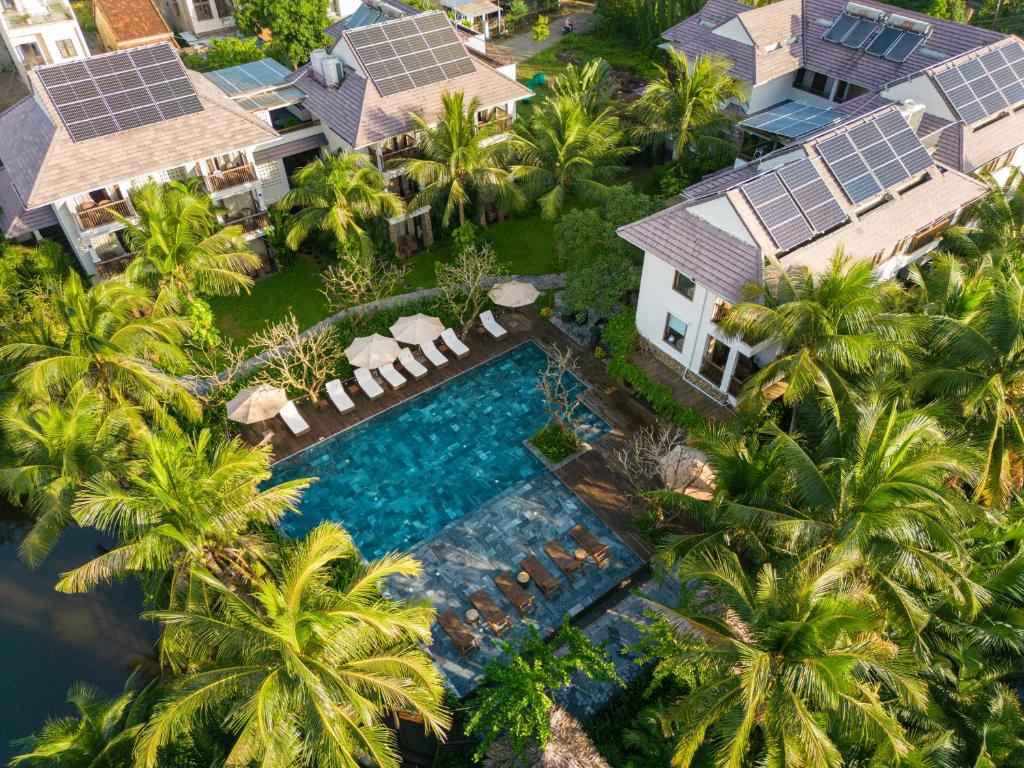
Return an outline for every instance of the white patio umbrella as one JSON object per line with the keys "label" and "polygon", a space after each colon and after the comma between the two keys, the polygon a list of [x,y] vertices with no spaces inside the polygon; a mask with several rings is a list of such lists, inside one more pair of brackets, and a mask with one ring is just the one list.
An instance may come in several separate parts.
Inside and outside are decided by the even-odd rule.
{"label": "white patio umbrella", "polygon": [[351,364],[356,367],[361,368],[375,369],[394,361],[402,350],[393,338],[375,334],[365,337],[357,337],[345,350],[345,354]]}
{"label": "white patio umbrella", "polygon": [[539,290],[530,283],[516,280],[511,280],[494,285],[489,292],[490,299],[497,305],[513,308],[517,308],[531,304],[539,297]]}
{"label": "white patio umbrella", "polygon": [[413,345],[417,345],[433,341],[443,332],[444,326],[439,318],[418,313],[411,316],[403,316],[390,326],[390,332],[396,340]]}
{"label": "white patio umbrella", "polygon": [[284,389],[267,384],[260,385],[243,389],[227,405],[228,419],[244,424],[251,424],[269,419],[276,415],[288,401],[287,394]]}

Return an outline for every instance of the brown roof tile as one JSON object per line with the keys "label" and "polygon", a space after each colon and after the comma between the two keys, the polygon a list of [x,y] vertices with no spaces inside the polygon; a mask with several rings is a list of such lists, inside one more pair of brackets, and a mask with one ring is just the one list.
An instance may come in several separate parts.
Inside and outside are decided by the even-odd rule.
{"label": "brown roof tile", "polygon": [[173,41],[173,34],[154,4],[152,0],[94,0],[94,7],[97,14],[102,16],[113,33],[118,42],[122,44],[137,40],[149,40],[166,34]]}

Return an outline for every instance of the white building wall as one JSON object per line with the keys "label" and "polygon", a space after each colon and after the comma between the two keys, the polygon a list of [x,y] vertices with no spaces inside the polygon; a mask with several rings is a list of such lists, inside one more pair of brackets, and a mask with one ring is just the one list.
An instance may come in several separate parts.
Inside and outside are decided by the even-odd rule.
{"label": "white building wall", "polygon": [[[21,77],[27,80],[26,73],[27,69],[23,63],[23,55],[19,47],[25,45],[35,45],[46,65],[85,58],[91,55],[87,43],[69,5],[65,4],[66,9],[71,18],[67,20],[20,26],[10,26],[4,21],[0,20],[0,35]],[[73,46],[73,54],[65,56],[56,45],[62,41],[68,41]],[[18,6],[27,13],[41,11],[36,7]]]}

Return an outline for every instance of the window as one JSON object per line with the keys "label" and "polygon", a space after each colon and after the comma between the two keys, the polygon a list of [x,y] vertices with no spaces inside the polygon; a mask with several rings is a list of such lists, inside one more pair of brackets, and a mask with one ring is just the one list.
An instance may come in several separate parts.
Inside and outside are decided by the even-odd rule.
{"label": "window", "polygon": [[57,40],[56,46],[63,59],[74,58],[78,55],[73,40]]}
{"label": "window", "polygon": [[830,79],[826,75],[801,68],[797,72],[794,82],[795,87],[823,97],[827,97]]}
{"label": "window", "polygon": [[677,271],[674,278],[673,285],[673,289],[679,294],[692,301],[694,297],[695,287],[695,283],[688,277]]}
{"label": "window", "polygon": [[675,348],[678,352],[682,352],[687,329],[687,324],[670,313],[667,313],[665,327],[663,335],[663,340],[670,345]]}

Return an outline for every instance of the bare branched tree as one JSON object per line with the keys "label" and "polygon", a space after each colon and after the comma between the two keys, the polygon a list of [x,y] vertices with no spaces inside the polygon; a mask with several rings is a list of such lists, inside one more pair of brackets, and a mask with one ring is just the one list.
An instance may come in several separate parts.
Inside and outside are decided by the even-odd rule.
{"label": "bare branched tree", "polygon": [[219,392],[230,386],[244,371],[244,365],[253,352],[250,346],[236,346],[229,342],[223,342],[216,347],[196,346],[185,347],[192,378],[196,385],[191,388],[204,406],[220,402]]}
{"label": "bare branched tree", "polygon": [[[405,271],[396,265],[380,263],[377,259],[368,263],[351,255],[343,255],[339,264],[330,266],[321,274],[324,285],[322,291],[332,309],[336,311],[365,304],[391,295]],[[360,313],[352,319],[357,322],[365,316]]]}
{"label": "bare branched tree", "polygon": [[674,450],[684,443],[685,433],[679,428],[665,423],[656,426],[644,427],[636,431],[628,441],[613,453],[614,459],[633,488],[636,494],[641,495],[666,488],[666,475],[675,475],[671,466],[666,466],[666,462],[671,463]]}
{"label": "bare branched tree", "polygon": [[504,274],[504,267],[499,263],[491,244],[480,246],[474,245],[464,248],[453,263],[437,263],[436,268],[437,283],[446,304],[462,323],[462,332],[466,331],[486,305],[490,279]]}
{"label": "bare branched tree", "polygon": [[302,333],[295,315],[290,313],[283,321],[268,325],[264,330],[253,337],[254,344],[263,349],[266,356],[258,377],[262,381],[293,390],[300,390],[306,393],[313,402],[317,401],[324,386],[334,373],[335,363],[341,352],[333,327],[329,325]]}
{"label": "bare branched tree", "polygon": [[553,345],[548,351],[548,361],[545,370],[541,372],[538,387],[544,396],[548,413],[549,423],[560,422],[572,433],[578,435],[580,430],[580,419],[575,415],[580,403],[573,384],[572,374],[576,367],[575,354],[569,349],[561,349]]}

